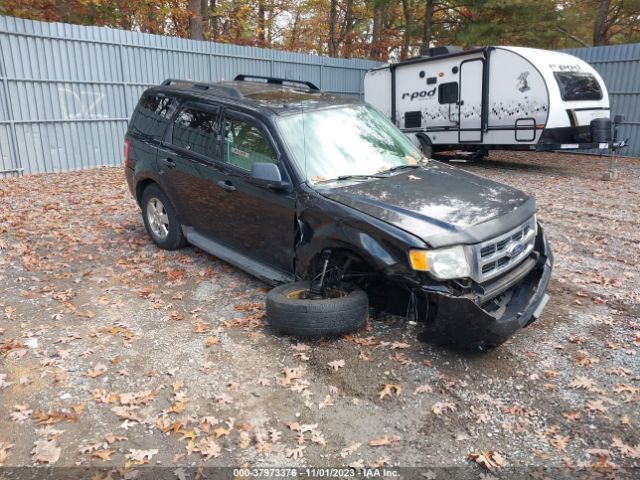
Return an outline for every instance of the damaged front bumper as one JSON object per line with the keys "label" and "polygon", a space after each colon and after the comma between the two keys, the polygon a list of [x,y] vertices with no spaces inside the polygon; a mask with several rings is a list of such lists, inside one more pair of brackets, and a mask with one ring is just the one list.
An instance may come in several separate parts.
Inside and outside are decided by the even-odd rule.
{"label": "damaged front bumper", "polygon": [[484,294],[471,293],[457,296],[447,292],[435,291],[427,286],[420,287],[423,295],[427,296],[430,307],[436,310],[430,316],[426,334],[431,339],[463,348],[480,349],[490,348],[501,344],[518,330],[527,326],[539,317],[549,297],[545,292],[550,280],[553,264],[553,255],[541,227],[539,227],[534,251],[528,260],[535,265],[527,271],[519,271],[517,267],[498,281],[484,289]]}

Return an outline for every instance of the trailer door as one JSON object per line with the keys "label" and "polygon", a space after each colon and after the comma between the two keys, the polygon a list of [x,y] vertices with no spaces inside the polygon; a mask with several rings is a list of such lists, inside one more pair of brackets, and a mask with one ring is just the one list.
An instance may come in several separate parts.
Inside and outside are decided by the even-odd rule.
{"label": "trailer door", "polygon": [[482,128],[482,111],[484,71],[484,59],[478,58],[463,61],[460,65],[460,94],[458,103],[459,107],[459,142],[482,142],[483,135]]}

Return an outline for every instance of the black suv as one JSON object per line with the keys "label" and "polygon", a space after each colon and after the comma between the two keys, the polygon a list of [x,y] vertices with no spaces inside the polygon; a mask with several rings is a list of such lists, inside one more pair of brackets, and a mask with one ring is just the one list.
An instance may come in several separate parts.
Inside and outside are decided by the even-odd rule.
{"label": "black suv", "polygon": [[132,117],[125,140],[125,168],[128,187],[142,209],[145,227],[156,245],[169,250],[190,243],[276,286],[267,296],[267,320],[283,332],[298,335],[340,334],[359,327],[368,317],[368,302],[375,309],[400,314],[424,321],[430,338],[467,347],[486,348],[498,345],[516,331],[538,318],[549,297],[545,293],[552,270],[552,254],[537,219],[534,199],[518,190],[427,158],[377,110],[360,101],[319,91],[312,83],[241,75],[232,80],[209,84],[169,80],[144,92]]}

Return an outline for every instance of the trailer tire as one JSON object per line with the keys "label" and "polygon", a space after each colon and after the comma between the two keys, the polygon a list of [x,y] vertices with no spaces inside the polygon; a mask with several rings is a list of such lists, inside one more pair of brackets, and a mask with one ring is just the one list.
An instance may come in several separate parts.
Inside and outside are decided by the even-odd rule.
{"label": "trailer tire", "polygon": [[277,330],[283,333],[299,337],[334,336],[345,334],[357,330],[367,321],[369,311],[367,294],[362,290],[357,288],[344,292],[344,296],[325,299],[317,299],[299,298],[299,292],[309,291],[309,280],[281,285],[268,292],[266,302],[266,317],[269,324]]}
{"label": "trailer tire", "polygon": [[424,155],[426,157],[431,159],[433,154],[433,148],[431,143],[427,137],[421,134],[417,134],[416,136],[418,139],[420,143],[420,149]]}

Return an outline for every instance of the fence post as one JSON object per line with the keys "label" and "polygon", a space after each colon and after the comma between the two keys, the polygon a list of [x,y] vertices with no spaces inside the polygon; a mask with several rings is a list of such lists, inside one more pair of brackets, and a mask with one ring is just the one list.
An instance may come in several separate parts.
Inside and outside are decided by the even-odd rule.
{"label": "fence post", "polygon": [[[10,100],[8,82],[8,73],[6,69],[6,64],[4,56],[0,55],[2,63],[0,67],[2,70],[2,82],[4,94],[4,108],[8,118],[7,119],[9,126],[9,138],[10,142],[9,151],[9,155],[12,168],[0,171],[0,174],[17,173],[19,177],[24,171],[18,149],[17,134],[15,126],[15,119]],[[8,34],[0,34],[0,52],[5,50],[2,45]]]}

